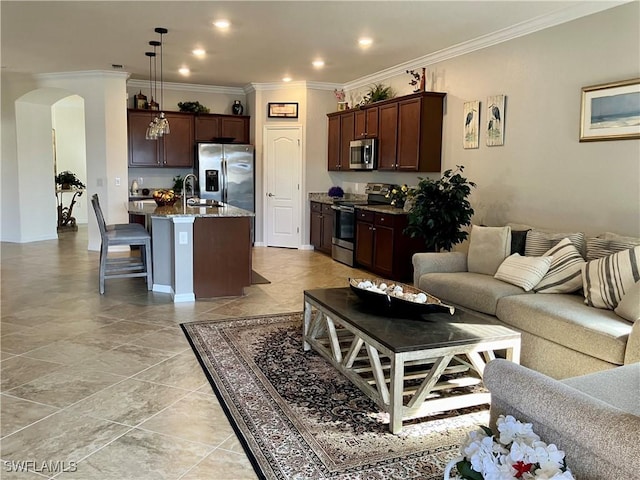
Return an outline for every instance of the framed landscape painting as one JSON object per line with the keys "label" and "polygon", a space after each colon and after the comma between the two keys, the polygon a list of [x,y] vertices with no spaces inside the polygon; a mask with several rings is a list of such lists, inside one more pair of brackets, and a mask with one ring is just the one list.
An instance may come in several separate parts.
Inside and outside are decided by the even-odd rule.
{"label": "framed landscape painting", "polygon": [[640,139],[640,78],[618,82],[596,85],[582,88],[580,142],[609,140],[632,139]]}
{"label": "framed landscape painting", "polygon": [[463,132],[463,149],[474,149],[479,148],[480,106],[480,101],[470,101],[464,103],[463,112],[464,123]]}
{"label": "framed landscape painting", "polygon": [[487,124],[486,137],[486,142],[487,146],[500,146],[504,144],[505,99],[504,95],[493,96],[487,97],[487,103],[486,120]]}

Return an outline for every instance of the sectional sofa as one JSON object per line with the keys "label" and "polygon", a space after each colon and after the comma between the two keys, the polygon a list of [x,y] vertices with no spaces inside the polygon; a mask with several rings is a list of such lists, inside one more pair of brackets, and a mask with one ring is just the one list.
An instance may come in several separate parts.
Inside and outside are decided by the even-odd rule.
{"label": "sectional sofa", "polygon": [[413,256],[414,284],[445,302],[495,318],[522,334],[521,364],[556,379],[578,376],[640,361],[640,322],[638,318],[640,306],[640,239],[620,236],[608,233],[589,238],[579,232],[550,232],[526,226],[509,225],[504,227],[472,227],[467,252],[419,253]]}

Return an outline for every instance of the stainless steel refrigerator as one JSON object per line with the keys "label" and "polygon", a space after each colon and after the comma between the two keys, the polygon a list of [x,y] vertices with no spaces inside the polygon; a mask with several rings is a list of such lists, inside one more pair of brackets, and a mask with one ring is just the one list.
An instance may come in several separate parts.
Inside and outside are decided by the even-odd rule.
{"label": "stainless steel refrigerator", "polygon": [[255,213],[255,170],[254,149],[253,145],[241,144],[197,143],[197,154],[199,195],[200,199],[214,199]]}

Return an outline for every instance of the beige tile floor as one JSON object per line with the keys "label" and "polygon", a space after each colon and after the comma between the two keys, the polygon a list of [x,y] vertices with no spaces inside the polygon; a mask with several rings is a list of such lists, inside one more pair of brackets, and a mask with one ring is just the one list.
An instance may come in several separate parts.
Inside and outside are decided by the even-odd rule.
{"label": "beige tile floor", "polygon": [[[303,289],[346,285],[347,277],[365,275],[316,252],[276,248],[254,248],[254,269],[273,283],[248,287],[243,297],[173,304],[168,295],[148,292],[142,279],[108,279],[104,296],[98,295],[98,253],[87,251],[86,226],[76,233],[65,233],[59,240],[20,244],[1,243],[0,452],[0,479],[17,479],[173,479],[190,480],[257,478],[178,324],[191,321],[302,310]],[[19,462],[34,462],[38,473],[20,471]],[[60,466],[71,467],[76,471],[60,472]]]}

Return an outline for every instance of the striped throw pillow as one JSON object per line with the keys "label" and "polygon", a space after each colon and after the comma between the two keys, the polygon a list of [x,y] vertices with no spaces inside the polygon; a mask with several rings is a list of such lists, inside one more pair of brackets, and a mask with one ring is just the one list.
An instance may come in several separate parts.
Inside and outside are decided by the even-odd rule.
{"label": "striped throw pillow", "polygon": [[570,293],[578,291],[582,286],[582,267],[586,263],[574,245],[568,238],[564,238],[558,244],[547,251],[543,256],[549,256],[553,258],[549,270],[534,289],[537,293]]}
{"label": "striped throw pillow", "polygon": [[568,233],[555,233],[532,229],[527,232],[525,251],[525,256],[542,256],[552,247],[558,244],[563,238],[569,238],[582,256],[586,258],[586,238],[584,232]]}
{"label": "striped throw pillow", "polygon": [[594,307],[612,310],[616,308],[621,299],[633,286],[636,282],[640,281],[640,245],[633,248],[619,252],[609,256],[587,262],[584,266],[582,272],[583,287],[586,304]]}
{"label": "striped throw pillow", "polygon": [[505,259],[498,269],[494,277],[495,278],[520,287],[527,291],[532,290],[540,281],[548,271],[553,258],[549,256],[543,257],[532,257],[520,256],[517,252]]}
{"label": "striped throw pillow", "polygon": [[632,248],[637,245],[640,245],[640,239],[636,239],[632,237],[623,237],[619,236],[615,237],[610,234],[605,234],[601,236],[586,239],[587,257],[586,255],[587,261],[589,261],[609,256],[615,253]]}

